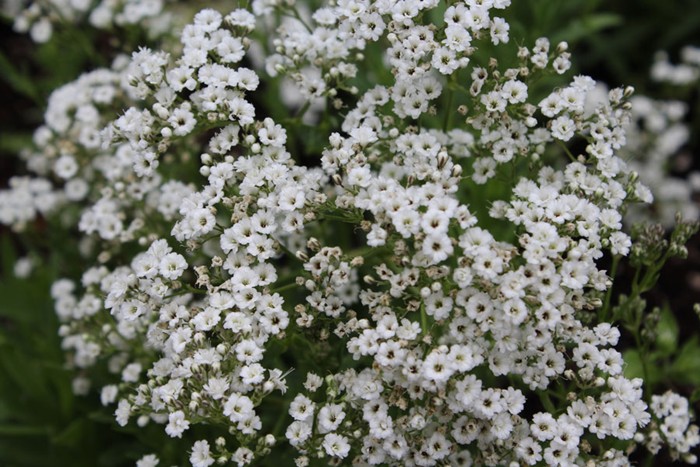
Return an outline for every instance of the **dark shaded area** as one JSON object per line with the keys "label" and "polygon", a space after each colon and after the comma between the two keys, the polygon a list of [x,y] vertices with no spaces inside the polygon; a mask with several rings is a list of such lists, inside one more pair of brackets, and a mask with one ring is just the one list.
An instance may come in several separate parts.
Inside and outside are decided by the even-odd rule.
{"label": "dark shaded area", "polygon": [[[16,155],[15,146],[13,139],[15,135],[22,134],[28,135],[42,121],[42,113],[37,103],[30,98],[17,92],[8,81],[7,76],[0,80],[0,100],[4,103],[0,107],[0,187],[5,187],[10,176],[17,173],[20,169]],[[12,65],[27,67],[28,62],[26,57],[31,56],[33,48],[31,40],[24,35],[20,35],[13,32],[10,25],[3,20],[0,24],[0,52]]]}
{"label": "dark shaded area", "polygon": [[651,81],[649,73],[657,52],[666,52],[672,64],[679,63],[682,47],[689,45],[700,47],[700,2],[693,0],[679,0],[671,2],[661,2],[650,0],[631,2],[623,0],[604,2],[603,10],[620,16],[624,20],[619,26],[605,29],[599,33],[585,38],[573,51],[573,56],[581,71],[607,83],[612,87],[630,85],[634,86],[637,93],[663,99],[676,99],[686,101],[689,106],[686,121],[692,130],[687,150],[694,155],[691,165],[686,168],[700,169],[700,86],[681,88]]}

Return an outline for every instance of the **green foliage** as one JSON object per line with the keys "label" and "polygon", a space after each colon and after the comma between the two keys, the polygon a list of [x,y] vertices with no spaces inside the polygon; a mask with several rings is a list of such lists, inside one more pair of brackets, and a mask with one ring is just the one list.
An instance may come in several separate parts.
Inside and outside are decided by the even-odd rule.
{"label": "green foliage", "polygon": [[[72,387],[73,372],[66,369],[58,335],[58,321],[53,311],[53,302],[49,294],[51,283],[57,279],[57,263],[49,259],[26,280],[15,278],[13,270],[17,257],[12,238],[4,233],[0,239],[0,250],[2,254],[2,269],[0,275],[0,383],[0,465],[8,467],[48,467],[52,466],[111,467],[132,465],[150,446],[152,450],[162,444],[164,436],[161,429],[138,431],[134,429],[118,430],[111,414],[100,407],[94,393],[87,397],[74,395]],[[173,462],[178,462],[184,453],[176,451],[170,455]]]}
{"label": "green foliage", "polygon": [[630,257],[630,263],[636,269],[630,285],[630,295],[620,295],[618,305],[613,308],[613,316],[627,331],[634,341],[635,346],[624,353],[626,376],[643,378],[650,389],[659,385],[668,386],[690,386],[697,387],[700,383],[700,340],[696,334],[685,342],[680,342],[680,325],[677,318],[669,307],[648,309],[647,302],[642,295],[653,289],[666,262],[673,256],[686,257],[687,253],[684,244],[698,231],[698,223],[679,220],[668,241],[666,233],[660,226],[648,225],[638,225],[633,232],[635,242]]}

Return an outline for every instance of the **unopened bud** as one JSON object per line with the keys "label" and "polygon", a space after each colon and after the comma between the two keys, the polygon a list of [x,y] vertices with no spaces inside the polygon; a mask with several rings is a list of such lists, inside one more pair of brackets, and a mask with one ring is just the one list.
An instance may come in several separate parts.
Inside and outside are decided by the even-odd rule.
{"label": "unopened bud", "polygon": [[295,255],[298,259],[304,262],[306,262],[309,260],[309,256],[304,252],[300,250],[296,252]]}
{"label": "unopened bud", "polygon": [[311,237],[307,242],[307,248],[308,248],[313,251],[318,251],[321,247],[319,240],[314,237]]}
{"label": "unopened bud", "polygon": [[445,166],[449,159],[449,155],[446,152],[442,151],[438,154],[438,169],[442,169]]}

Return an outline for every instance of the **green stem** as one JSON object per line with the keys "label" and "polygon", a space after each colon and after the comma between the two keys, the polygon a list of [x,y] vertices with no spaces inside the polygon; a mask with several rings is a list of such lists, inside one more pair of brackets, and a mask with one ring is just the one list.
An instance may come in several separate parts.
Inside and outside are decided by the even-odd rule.
{"label": "green stem", "polygon": [[649,376],[647,357],[648,357],[647,346],[642,342],[640,333],[641,319],[643,313],[639,313],[640,317],[634,333],[635,344],[639,351],[640,359],[642,367],[643,379],[646,385],[649,381],[648,374]]}
{"label": "green stem", "polygon": [[295,280],[294,282],[289,283],[272,289],[271,292],[274,293],[283,291],[291,289],[295,287],[299,287]]}
{"label": "green stem", "polygon": [[206,290],[196,288],[191,286],[191,285],[188,284],[184,286],[185,290],[187,290],[189,292],[197,294],[204,295],[208,294],[208,291]]}
{"label": "green stem", "polygon": [[293,7],[290,9],[292,13],[294,18],[295,18],[302,23],[302,24],[307,30],[310,34],[313,34],[313,31],[311,27],[304,21],[296,8]]}
{"label": "green stem", "polygon": [[328,214],[321,214],[319,220],[325,219],[338,221],[340,222],[349,223],[353,223],[353,224],[357,223],[357,220],[352,218],[339,216]]}
{"label": "green stem", "polygon": [[282,242],[278,242],[279,245],[282,250],[287,254],[290,259],[302,262],[296,255],[296,253],[288,249]]}
{"label": "green stem", "polygon": [[576,158],[574,156],[570,151],[569,149],[562,141],[558,140],[557,139],[557,143],[562,147],[569,158],[572,162],[578,162]]}
{"label": "green stem", "polygon": [[550,413],[550,414],[554,414],[558,413],[548,393],[546,392],[539,392],[538,395],[541,402],[546,411]]}
{"label": "green stem", "polygon": [[[447,132],[450,128],[451,124],[451,120],[453,112],[451,111],[453,105],[454,93],[451,87],[450,83],[447,87],[447,104],[445,110],[445,114],[443,124],[443,132]],[[452,77],[449,79],[452,81]]]}
{"label": "green stem", "polygon": [[310,107],[311,103],[311,101],[306,101],[304,105],[298,109],[293,118],[296,121],[302,122],[301,121],[303,117]]}

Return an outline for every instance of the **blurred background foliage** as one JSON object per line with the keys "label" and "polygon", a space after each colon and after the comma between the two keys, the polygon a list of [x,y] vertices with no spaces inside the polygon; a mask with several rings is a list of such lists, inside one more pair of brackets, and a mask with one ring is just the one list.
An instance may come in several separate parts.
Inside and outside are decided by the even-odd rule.
{"label": "blurred background foliage", "polygon": [[[127,466],[146,453],[159,452],[163,466],[179,462],[186,455],[175,442],[167,443],[161,426],[118,428],[109,410],[102,408],[95,391],[86,396],[74,396],[71,385],[74,376],[64,369],[56,318],[48,288],[57,277],[76,276],[82,268],[77,255],[63,250],[59,256],[49,245],[61,244],[70,249],[70,241],[40,225],[31,228],[44,242],[28,242],[0,226],[0,465],[9,467],[70,466]],[[679,98],[689,103],[688,123],[693,135],[686,153],[700,155],[700,95],[697,89],[678,89],[652,82],[648,74],[656,51],[666,50],[674,63],[683,45],[700,45],[700,0],[676,0],[662,3],[657,0],[515,0],[506,15],[511,27],[511,56],[517,45],[532,45],[539,36],[551,37],[553,43],[565,39],[570,45],[575,73],[587,74],[612,86],[632,84],[640,93],[657,98]],[[82,25],[58,28],[49,43],[36,45],[28,37],[12,32],[12,18],[0,19],[0,190],[11,176],[24,173],[16,154],[31,142],[31,133],[41,122],[47,99],[53,89],[76,78],[80,73],[109,64],[116,53],[132,44],[146,44],[138,31],[127,31],[125,42],[114,42],[107,34]],[[691,306],[700,300],[699,287],[692,286],[700,276],[700,243],[696,238],[690,244],[688,261],[671,263],[662,271],[660,285],[645,298],[661,308],[661,330],[657,342],[660,361],[673,355],[677,362],[674,367],[654,369],[651,383],[661,381],[679,386],[700,386],[700,344],[697,337],[697,320]],[[32,255],[41,261],[29,280],[17,279],[13,271],[17,257]],[[629,373],[638,372],[634,355],[628,355]],[[210,5],[200,1],[188,5],[192,10]],[[691,166],[698,168],[698,157],[690,157]]]}

